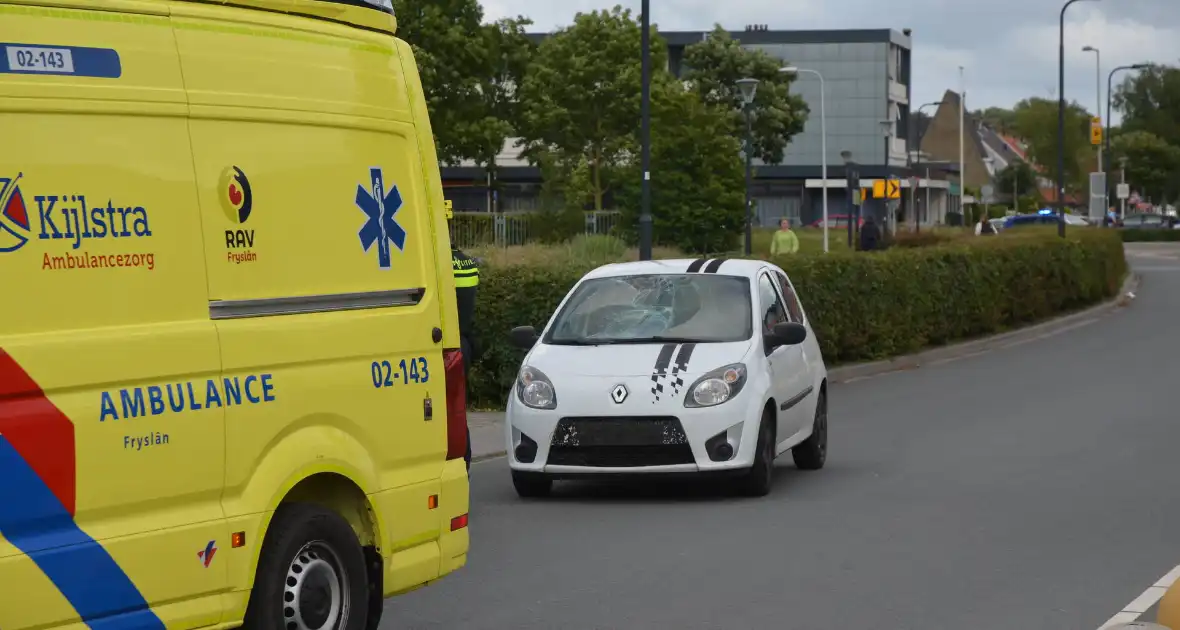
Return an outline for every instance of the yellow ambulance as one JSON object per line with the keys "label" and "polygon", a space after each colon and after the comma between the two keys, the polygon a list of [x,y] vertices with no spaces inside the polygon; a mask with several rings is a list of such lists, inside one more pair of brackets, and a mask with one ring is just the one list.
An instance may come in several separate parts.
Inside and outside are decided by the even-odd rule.
{"label": "yellow ambulance", "polygon": [[383,598],[426,584],[463,566],[469,545],[464,382],[441,183],[420,79],[410,47],[397,38],[390,0],[0,0],[0,502],[0,628],[169,629],[246,626],[263,630],[372,630],[379,624]]}

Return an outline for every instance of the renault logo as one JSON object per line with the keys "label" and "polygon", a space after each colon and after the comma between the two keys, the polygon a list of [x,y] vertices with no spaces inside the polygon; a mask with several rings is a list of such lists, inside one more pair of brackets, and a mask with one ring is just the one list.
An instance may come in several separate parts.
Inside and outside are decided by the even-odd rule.
{"label": "renault logo", "polygon": [[620,384],[615,386],[610,395],[613,401],[617,404],[623,403],[627,397],[629,392],[623,384]]}

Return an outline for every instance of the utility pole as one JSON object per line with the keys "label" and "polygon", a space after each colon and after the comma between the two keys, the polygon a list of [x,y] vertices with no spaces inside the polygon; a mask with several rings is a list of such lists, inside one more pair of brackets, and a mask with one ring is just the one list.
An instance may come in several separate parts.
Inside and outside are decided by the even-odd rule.
{"label": "utility pole", "polygon": [[652,260],[652,227],[650,178],[650,93],[651,71],[650,46],[650,0],[642,0],[641,9],[641,137],[641,168],[642,172],[641,195],[641,211],[639,219],[639,260]]}
{"label": "utility pole", "polygon": [[968,226],[967,217],[967,210],[964,201],[966,181],[964,150],[965,145],[964,141],[966,132],[964,127],[965,113],[965,89],[964,66],[959,66],[960,81],[959,110],[959,163],[960,211],[964,227]]}
{"label": "utility pole", "polygon": [[1058,235],[1063,238],[1066,236],[1065,211],[1065,121],[1064,74],[1065,55],[1064,50],[1064,22],[1066,11],[1070,6],[1080,0],[1067,0],[1061,8],[1059,19],[1059,49],[1058,82],[1057,92],[1058,100],[1057,160],[1056,177],[1056,197],[1058,225]]}

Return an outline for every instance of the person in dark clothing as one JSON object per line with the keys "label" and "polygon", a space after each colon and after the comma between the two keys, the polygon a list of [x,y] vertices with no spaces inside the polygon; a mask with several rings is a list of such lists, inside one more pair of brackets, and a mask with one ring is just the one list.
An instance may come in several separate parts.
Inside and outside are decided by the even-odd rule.
{"label": "person in dark clothing", "polygon": [[879,248],[881,235],[880,230],[871,214],[866,217],[860,232],[860,247],[861,251],[873,251]]}
{"label": "person in dark clothing", "polygon": [[989,217],[985,216],[981,218],[980,235],[994,235],[998,233],[995,227],[992,223]]}
{"label": "person in dark clothing", "polygon": [[465,371],[469,370],[471,362],[475,360],[478,349],[475,338],[475,305],[479,282],[479,271],[477,261],[456,247],[452,246],[452,263],[455,284],[461,346],[464,358]]}
{"label": "person in dark clothing", "polygon": [[[477,261],[452,244],[452,260],[459,325],[460,347],[464,362],[465,382],[469,381],[470,366],[478,357],[479,347],[475,333],[475,304],[479,281],[479,273]],[[468,474],[470,470],[472,454],[470,432],[468,427],[467,434],[467,446],[465,456]]]}

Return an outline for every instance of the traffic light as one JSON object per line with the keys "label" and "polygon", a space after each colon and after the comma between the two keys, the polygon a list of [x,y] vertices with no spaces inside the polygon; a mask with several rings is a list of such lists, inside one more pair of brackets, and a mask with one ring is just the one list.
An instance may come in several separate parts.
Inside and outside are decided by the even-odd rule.
{"label": "traffic light", "polygon": [[1103,129],[1100,117],[1093,117],[1091,125],[1091,144],[1095,146],[1101,145],[1103,141]]}

